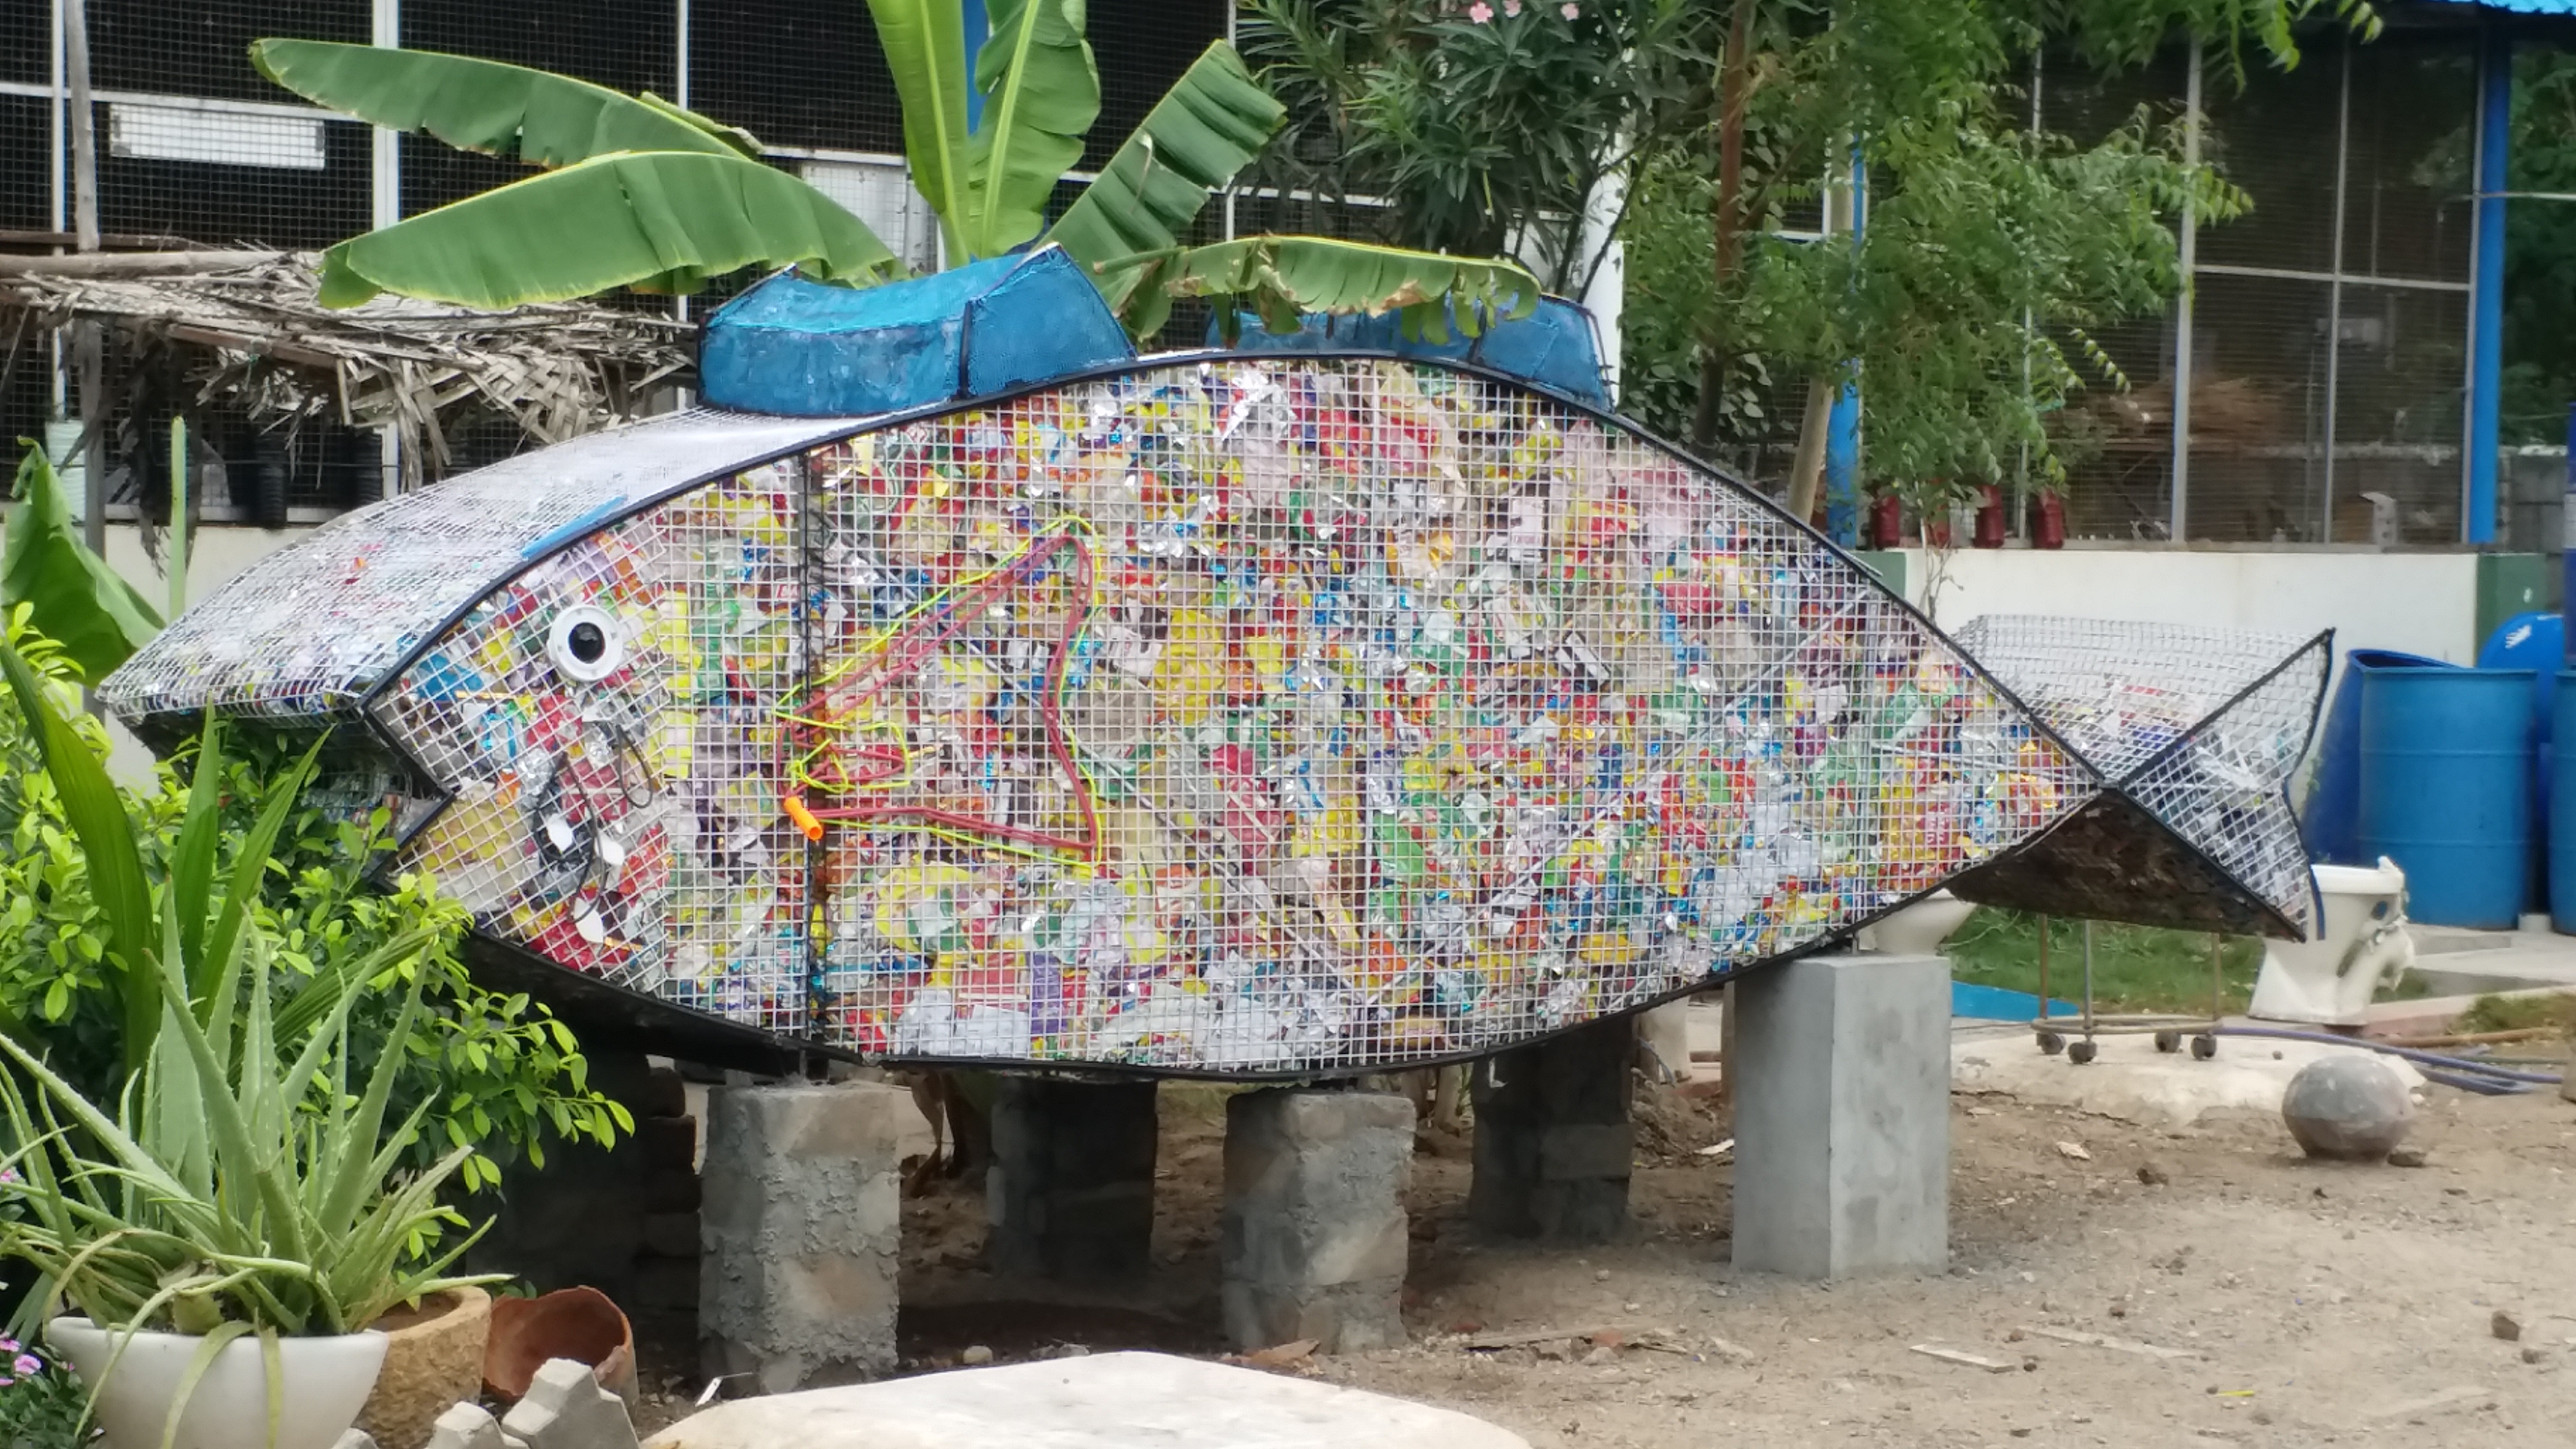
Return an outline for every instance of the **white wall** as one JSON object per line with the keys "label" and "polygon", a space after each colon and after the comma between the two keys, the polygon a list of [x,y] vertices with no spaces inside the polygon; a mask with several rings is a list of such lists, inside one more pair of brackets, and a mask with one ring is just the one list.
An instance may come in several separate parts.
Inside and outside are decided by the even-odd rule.
{"label": "white wall", "polygon": [[1988,613],[2056,614],[2238,628],[2304,638],[2332,626],[2338,658],[2354,647],[2394,649],[2465,664],[2473,661],[2476,647],[2476,556],[2468,551],[2386,553],[2364,550],[2251,551],[2227,549],[2069,548],[2061,550],[1955,550],[1950,556],[1946,582],[1928,606],[1929,559],[1922,549],[1907,550],[1907,594],[1945,627]]}

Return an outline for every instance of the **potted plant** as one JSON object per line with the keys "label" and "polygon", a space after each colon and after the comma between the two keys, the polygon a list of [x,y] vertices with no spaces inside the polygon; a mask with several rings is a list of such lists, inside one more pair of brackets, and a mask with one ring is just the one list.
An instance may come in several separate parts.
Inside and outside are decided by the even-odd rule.
{"label": "potted plant", "polygon": [[[488,1280],[444,1276],[472,1238],[435,1252],[444,1228],[460,1221],[437,1201],[438,1188],[470,1149],[458,1148],[426,1172],[397,1176],[393,1165],[420,1112],[391,1135],[382,1131],[398,1054],[380,1056],[360,1093],[350,1096],[344,1045],[352,981],[318,981],[292,1003],[306,1007],[317,990],[335,999],[301,1013],[300,1041],[272,1007],[264,938],[250,931],[208,1001],[191,1003],[174,969],[161,973],[166,1014],[153,1057],[111,1117],[19,1044],[0,1037],[0,1048],[36,1090],[0,1073],[9,1166],[18,1176],[0,1185],[22,1219],[0,1225],[0,1250],[34,1264],[42,1276],[25,1314],[46,1317],[46,1337],[87,1383],[111,1449],[328,1449],[353,1423],[384,1361],[386,1335],[366,1327],[399,1303]],[[419,1003],[420,973],[413,973],[402,1012],[405,1025]]]}
{"label": "potted plant", "polygon": [[473,1150],[464,1145],[415,1174],[398,1167],[430,1104],[384,1130],[404,1048],[381,1052],[352,1096],[350,1010],[361,991],[405,981],[391,1042],[407,1043],[426,979],[416,935],[316,973],[281,1003],[271,996],[274,942],[253,901],[276,828],[267,818],[237,845],[229,890],[214,890],[211,789],[221,758],[210,734],[177,855],[193,863],[151,881],[114,788],[13,649],[0,656],[77,836],[108,919],[104,955],[119,983],[128,1072],[111,1111],[14,1038],[0,1037],[0,1252],[33,1264],[40,1278],[20,1313],[18,1333],[42,1323],[47,1343],[78,1372],[110,1449],[328,1449],[350,1427],[381,1369],[387,1337],[368,1328],[396,1304],[485,1281],[444,1275],[473,1238],[440,1249],[457,1216],[438,1202],[439,1189]]}

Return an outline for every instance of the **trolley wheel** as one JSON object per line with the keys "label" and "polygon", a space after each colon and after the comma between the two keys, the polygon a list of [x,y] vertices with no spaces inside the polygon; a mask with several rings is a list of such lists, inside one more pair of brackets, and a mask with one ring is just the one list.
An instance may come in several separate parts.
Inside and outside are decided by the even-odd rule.
{"label": "trolley wheel", "polygon": [[2182,1044],[2180,1032],[2171,1030],[2162,1030],[2154,1033],[2154,1048],[2161,1053],[2173,1053],[2180,1050]]}
{"label": "trolley wheel", "polygon": [[2191,1055],[2197,1060],[2208,1060],[2215,1057],[2217,1050],[2217,1043],[2213,1035],[2204,1033],[2193,1037],[2191,1045]]}
{"label": "trolley wheel", "polygon": [[2054,1056],[2065,1050],[2067,1045],[2065,1038],[2054,1031],[2040,1031],[2036,1038],[2039,1049],[2046,1055]]}
{"label": "trolley wheel", "polygon": [[2097,1043],[2088,1039],[2071,1043],[2067,1048],[2067,1056],[2075,1064],[2087,1064],[2095,1059],[2097,1052]]}

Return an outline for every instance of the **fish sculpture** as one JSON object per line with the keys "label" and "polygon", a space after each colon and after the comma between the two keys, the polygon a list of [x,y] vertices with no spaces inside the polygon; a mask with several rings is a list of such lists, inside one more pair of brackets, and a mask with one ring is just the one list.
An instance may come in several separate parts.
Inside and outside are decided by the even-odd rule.
{"label": "fish sculpture", "polygon": [[187,613],[104,684],[105,702],[149,740],[175,741],[209,712],[291,733],[331,730],[325,791],[342,810],[391,809],[401,872],[423,872],[472,911],[479,960],[566,1005],[702,1045],[753,1042],[895,1062],[1103,1068],[1239,1078],[1341,1075],[1488,1054],[1835,944],[1928,891],[2110,918],[2296,936],[2314,908],[2283,786],[2312,724],[2328,645],[2054,620],[1983,620],[1957,641],[1753,490],[1560,391],[1463,357],[1227,349],[1136,359],[890,414],[818,417],[697,409],[543,448],[346,515],[264,560]]}

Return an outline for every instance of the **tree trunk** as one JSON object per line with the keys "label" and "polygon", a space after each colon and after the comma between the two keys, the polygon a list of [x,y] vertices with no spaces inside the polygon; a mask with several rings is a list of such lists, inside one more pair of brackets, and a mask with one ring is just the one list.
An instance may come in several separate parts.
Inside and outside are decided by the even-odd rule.
{"label": "tree trunk", "polygon": [[1827,445],[1834,394],[1828,378],[1821,376],[1810,379],[1787,495],[1787,509],[1801,524],[1812,521],[1820,492],[1821,472]]}
{"label": "tree trunk", "polygon": [[1719,310],[1709,318],[1701,340],[1700,379],[1693,424],[1693,444],[1704,453],[1714,446],[1730,361],[1721,314],[1740,268],[1743,250],[1742,185],[1743,140],[1749,99],[1752,30],[1757,0],[1735,0],[1722,68],[1719,129],[1719,182],[1713,217],[1713,306]]}

